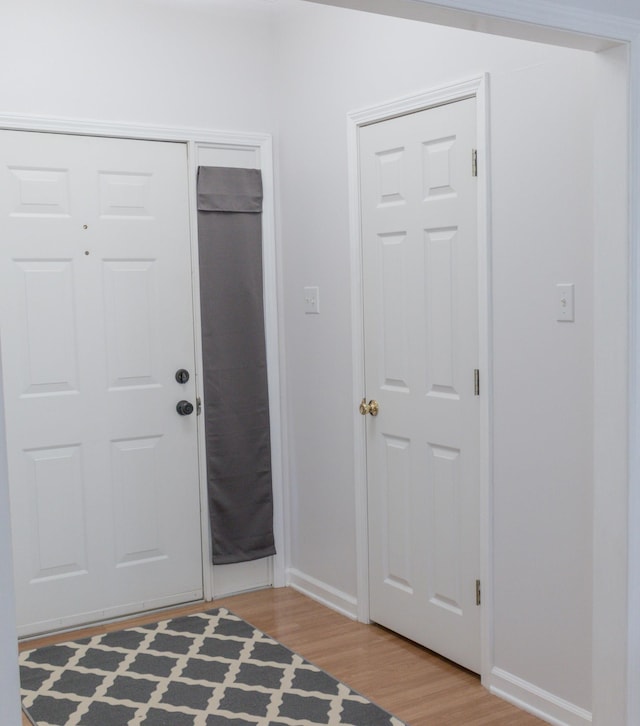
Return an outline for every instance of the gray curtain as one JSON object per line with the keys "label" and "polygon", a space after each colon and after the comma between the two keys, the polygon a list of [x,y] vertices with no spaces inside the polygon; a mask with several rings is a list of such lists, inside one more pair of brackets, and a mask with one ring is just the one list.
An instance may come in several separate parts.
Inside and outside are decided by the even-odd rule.
{"label": "gray curtain", "polygon": [[274,554],[270,436],[263,300],[262,253],[262,186],[260,170],[213,167],[200,167],[198,171],[198,228],[204,376],[206,451],[209,509],[214,565],[254,560]]}

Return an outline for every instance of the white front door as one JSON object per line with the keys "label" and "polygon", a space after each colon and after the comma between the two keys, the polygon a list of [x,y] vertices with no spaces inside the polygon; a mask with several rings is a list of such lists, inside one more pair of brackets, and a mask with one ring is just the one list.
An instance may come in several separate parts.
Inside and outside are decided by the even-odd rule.
{"label": "white front door", "polygon": [[480,670],[480,617],[475,595],[479,573],[479,400],[475,394],[475,370],[478,366],[477,193],[472,168],[476,123],[475,99],[467,99],[362,127],[360,131],[360,159],[365,331],[365,377],[367,398],[379,402],[378,416],[367,416],[367,444],[370,618],[474,671]]}
{"label": "white front door", "polygon": [[[202,567],[196,414],[179,416],[175,405],[183,399],[195,404],[193,323],[186,146],[180,144],[22,132],[0,132],[0,315],[17,605],[20,635],[202,598]],[[190,381],[182,384],[175,379],[179,368],[190,372]]]}

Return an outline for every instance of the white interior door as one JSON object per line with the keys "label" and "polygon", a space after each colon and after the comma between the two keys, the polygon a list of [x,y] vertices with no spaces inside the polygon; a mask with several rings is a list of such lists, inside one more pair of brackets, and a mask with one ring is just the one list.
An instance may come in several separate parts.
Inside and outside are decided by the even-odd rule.
{"label": "white interior door", "polygon": [[[188,189],[186,146],[180,144],[21,132],[0,132],[0,316],[19,633],[26,634],[200,598],[203,594],[196,414],[179,416],[175,405],[182,399],[195,403]],[[183,385],[176,380],[177,369],[188,369],[192,379]]]}
{"label": "white interior door", "polygon": [[475,370],[478,366],[477,193],[472,168],[476,123],[475,99],[468,99],[366,126],[360,130],[360,154],[365,333],[365,374],[367,398],[379,402],[379,415],[367,417],[368,515],[371,619],[477,672],[480,668],[480,621],[475,587],[479,576],[479,400],[475,394]]}

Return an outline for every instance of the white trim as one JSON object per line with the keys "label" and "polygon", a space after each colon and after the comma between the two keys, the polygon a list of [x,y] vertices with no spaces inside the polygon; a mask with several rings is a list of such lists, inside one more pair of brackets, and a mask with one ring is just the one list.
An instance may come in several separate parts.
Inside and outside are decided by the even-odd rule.
{"label": "white trim", "polygon": [[269,133],[261,133],[222,131],[190,127],[172,127],[132,124],[120,124],[83,119],[74,119],[62,117],[49,117],[34,115],[21,115],[0,113],[0,129],[9,130],[17,130],[137,139],[144,140],[169,141],[185,143],[191,141],[233,147],[261,147],[272,138]]}
{"label": "white trim", "polygon": [[341,591],[327,584],[293,568],[287,570],[287,584],[297,591],[353,620],[358,619],[358,612],[356,598]]}
{"label": "white trim", "polygon": [[306,0],[315,3],[411,19],[434,24],[531,41],[596,52],[607,49],[619,43],[633,40],[640,32],[640,21],[577,7],[560,6],[548,0],[453,0]]}
{"label": "white trim", "polygon": [[630,464],[636,444],[629,438],[633,428],[629,398],[635,373],[631,364],[633,269],[631,261],[633,238],[630,221],[635,212],[626,185],[627,166],[630,159],[630,132],[626,102],[628,63],[626,47],[605,54],[597,63],[594,164],[594,337],[593,562],[592,600],[593,624],[591,700],[581,705],[592,708],[594,721],[603,724],[638,724],[640,720],[627,717],[627,702],[637,687],[630,677],[629,660],[633,652],[629,639],[634,612],[629,609],[629,584],[633,574],[628,568],[627,553],[630,549],[628,515],[633,486]]}
{"label": "white trim", "polygon": [[624,17],[593,11],[575,6],[571,7],[563,6],[549,0],[536,0],[534,4],[528,0],[447,0],[443,2],[428,2],[424,0],[417,0],[426,4],[452,8],[477,15],[485,16],[536,25],[542,33],[546,29],[559,29],[582,35],[592,36],[595,40],[606,39],[614,42],[631,39],[640,32],[640,22]]}
{"label": "white trim", "polygon": [[585,726],[592,723],[592,717],[591,713],[534,685],[499,668],[494,668],[491,672],[486,685],[493,694],[542,719],[557,726]]}
{"label": "white trim", "polygon": [[636,33],[629,47],[629,193],[628,197],[629,213],[629,341],[629,369],[628,392],[629,407],[628,454],[628,518],[626,523],[628,536],[627,585],[627,690],[626,697],[627,725],[632,726],[640,724],[640,617],[640,530],[638,526],[640,519],[640,452],[637,445],[640,440],[640,203],[640,132],[640,28],[640,24],[635,24],[628,30]]}
{"label": "white trim", "polygon": [[486,76],[480,76],[456,82],[421,93],[393,100],[382,104],[348,113],[349,128],[351,133],[350,141],[353,141],[354,126],[360,126],[389,119],[398,116],[474,96],[478,93],[478,89],[483,85]]}
{"label": "white trim", "polygon": [[477,112],[478,178],[478,281],[479,365],[481,374],[480,419],[480,460],[479,464],[480,510],[480,575],[482,587],[481,639],[481,677],[488,673],[493,663],[493,463],[493,399],[494,393],[493,376],[492,283],[491,270],[492,266],[491,229],[491,162],[489,74],[484,74],[479,83],[476,94]]}
{"label": "white trim", "polygon": [[[76,119],[0,114],[0,130],[12,130],[98,136],[184,143],[188,153],[190,216],[190,232],[196,371],[196,393],[202,398],[201,372],[202,368],[202,347],[200,319],[197,234],[196,187],[197,155],[198,147],[215,146],[222,148],[252,148],[258,151],[263,183],[263,269],[265,289],[265,326],[267,349],[268,380],[270,391],[271,440],[274,504],[274,534],[278,553],[271,561],[273,583],[278,587],[285,583],[285,540],[284,501],[285,493],[282,439],[281,431],[283,426],[280,387],[280,351],[279,340],[277,258],[275,229],[273,159],[271,135],[264,133],[241,133],[203,129],[117,124]],[[203,566],[203,590],[205,600],[213,596],[213,582],[208,518],[204,504],[207,500],[206,467],[204,456],[204,425],[201,417],[198,424],[199,468],[201,500],[201,523]]]}
{"label": "white trim", "polygon": [[272,140],[270,135],[266,135],[260,146],[260,159],[263,187],[263,260],[266,348],[271,429],[272,470],[274,507],[274,536],[277,555],[271,558],[274,588],[285,586],[286,576],[286,553],[285,488],[284,479],[286,470],[284,464],[282,399],[281,382],[280,336],[278,296],[279,288],[277,242],[275,228],[275,187]]}
{"label": "white trim", "polygon": [[[211,564],[211,540],[209,534],[208,509],[205,505],[207,497],[206,455],[204,449],[205,436],[204,425],[204,417],[196,416],[197,434],[199,482],[200,490],[201,544],[203,563],[203,596],[206,601],[211,600],[213,596],[213,574]],[[195,331],[201,331],[200,287],[198,271],[197,209],[197,205],[190,202],[190,241],[191,263],[192,303],[194,326]],[[197,178],[198,152],[197,145],[193,140],[187,143],[189,178],[189,200],[197,200],[196,183]],[[202,335],[194,335],[194,346],[195,368],[194,375],[196,396],[203,401],[202,364],[203,359],[202,348]]]}
{"label": "white trim", "polygon": [[271,136],[269,136],[268,157],[267,162],[263,167],[263,183],[267,180],[264,194],[269,203],[264,205],[264,244],[268,246],[264,259],[265,289],[268,293],[265,314],[271,321],[271,330],[278,334],[267,341],[268,364],[274,375],[269,377],[271,427],[278,433],[272,433],[272,466],[274,478],[278,477],[282,485],[274,488],[274,526],[277,557],[273,559],[273,587],[287,587],[287,569],[290,564],[291,546],[291,486],[292,478],[290,470],[291,462],[289,451],[285,329],[284,306],[284,277],[282,251],[279,241],[278,221],[280,217],[276,157]]}
{"label": "white trim", "polygon": [[[482,674],[488,674],[492,664],[492,583],[491,552],[492,531],[491,448],[492,444],[491,423],[492,379],[491,369],[490,290],[489,140],[488,75],[485,74],[426,92],[348,114],[349,207],[350,216],[352,320],[353,402],[359,401],[365,393],[364,354],[364,327],[360,201],[359,146],[358,134],[360,126],[471,97],[477,98],[477,140],[479,163],[478,186],[478,227],[479,365],[483,375],[483,394],[481,398],[480,445],[480,559],[484,598],[481,625],[481,650]],[[357,617],[362,622],[369,622],[369,608],[366,435],[365,424],[354,404],[354,458],[356,529],[357,595]]]}
{"label": "white trim", "polygon": [[[366,394],[364,368],[364,322],[360,198],[359,173],[359,147],[358,136],[360,113],[347,116],[348,202],[350,231],[351,313],[352,347],[352,402],[354,437],[354,472],[357,616],[360,622],[369,623],[368,529],[366,445],[366,423],[357,410],[356,403]],[[369,119],[366,113],[361,123]]]}

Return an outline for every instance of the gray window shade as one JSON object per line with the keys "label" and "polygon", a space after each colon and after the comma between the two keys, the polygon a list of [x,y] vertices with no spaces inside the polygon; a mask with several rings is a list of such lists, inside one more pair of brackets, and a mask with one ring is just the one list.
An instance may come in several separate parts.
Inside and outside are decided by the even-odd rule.
{"label": "gray window shade", "polygon": [[204,370],[203,374],[208,496],[214,565],[254,560],[274,554],[270,432],[264,323],[262,263],[262,184],[260,170],[213,167],[199,167],[197,188],[200,288]]}

